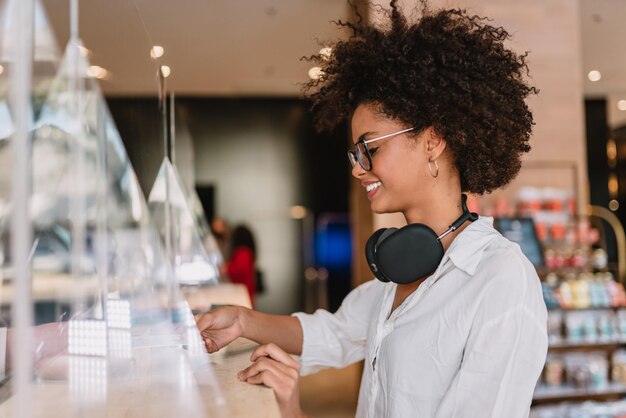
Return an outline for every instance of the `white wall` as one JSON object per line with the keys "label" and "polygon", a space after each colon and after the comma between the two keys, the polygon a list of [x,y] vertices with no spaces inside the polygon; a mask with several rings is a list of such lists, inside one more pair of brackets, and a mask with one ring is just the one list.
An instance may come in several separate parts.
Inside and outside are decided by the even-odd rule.
{"label": "white wall", "polygon": [[267,290],[265,295],[258,297],[256,305],[259,310],[274,313],[290,313],[298,307],[299,284],[302,276],[300,269],[300,222],[289,218],[289,206],[301,203],[300,178],[297,167],[297,141],[292,140],[289,131],[248,125],[234,127],[230,133],[218,133],[195,138],[195,165],[196,183],[201,184],[210,183],[216,185],[216,215],[227,218],[233,225],[240,222],[248,223],[255,234],[258,250],[258,264],[264,272]]}

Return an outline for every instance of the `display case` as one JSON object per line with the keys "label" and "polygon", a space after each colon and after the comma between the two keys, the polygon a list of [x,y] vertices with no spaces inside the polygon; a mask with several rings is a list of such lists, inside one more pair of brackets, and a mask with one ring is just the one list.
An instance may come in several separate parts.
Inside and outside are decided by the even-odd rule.
{"label": "display case", "polygon": [[[85,48],[73,33],[55,75],[48,85],[41,104],[21,103],[22,107],[9,108],[9,115],[27,112],[31,120],[21,138],[10,134],[5,140],[10,146],[0,146],[3,161],[11,158],[10,147],[25,138],[27,142],[27,165],[9,169],[24,169],[27,187],[18,191],[27,197],[27,210],[17,216],[13,199],[19,193],[3,190],[2,221],[2,281],[0,289],[2,351],[8,360],[3,368],[8,378],[2,385],[0,416],[49,416],[51,410],[58,416],[178,416],[200,417],[218,415],[224,401],[193,318],[165,255],[157,229],[150,216],[147,204],[96,79],[90,75]],[[16,242],[30,235],[14,234],[6,225],[18,223],[17,217],[33,232],[27,261],[12,251]],[[10,86],[16,73],[9,59],[5,83]],[[18,2],[2,3],[0,10],[10,13]],[[6,16],[0,16],[2,23],[14,21]],[[35,21],[45,22],[45,14]],[[26,261],[26,267],[17,263]]]}

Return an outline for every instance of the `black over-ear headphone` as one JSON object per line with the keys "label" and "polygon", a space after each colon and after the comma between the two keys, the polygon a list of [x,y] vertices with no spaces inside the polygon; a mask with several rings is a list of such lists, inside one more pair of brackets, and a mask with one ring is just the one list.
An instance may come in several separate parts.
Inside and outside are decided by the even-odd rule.
{"label": "black over-ear headphone", "polygon": [[406,284],[414,282],[431,274],[437,269],[444,255],[444,250],[440,240],[444,237],[458,228],[468,220],[472,222],[478,219],[478,214],[469,211],[466,204],[467,196],[462,194],[462,206],[463,214],[451,224],[449,228],[440,235],[424,224],[409,224],[399,229],[395,228],[383,228],[378,230],[368,239],[365,251],[368,264],[375,276],[383,282],[392,282],[400,284]]}

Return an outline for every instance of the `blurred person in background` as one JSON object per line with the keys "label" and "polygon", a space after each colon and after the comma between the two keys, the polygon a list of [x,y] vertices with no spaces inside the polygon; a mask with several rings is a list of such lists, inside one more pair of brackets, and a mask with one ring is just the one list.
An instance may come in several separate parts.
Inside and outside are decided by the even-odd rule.
{"label": "blurred person in background", "polygon": [[229,278],[231,282],[245,285],[249,295],[252,306],[254,306],[256,291],[256,277],[257,273],[256,264],[256,245],[254,237],[250,229],[244,225],[237,225],[232,233],[231,240],[232,253],[230,258],[223,268],[222,273]]}
{"label": "blurred person in background", "polygon": [[212,220],[210,225],[211,231],[217,243],[224,260],[228,260],[230,258],[231,244],[231,232],[230,227],[225,218],[217,217]]}

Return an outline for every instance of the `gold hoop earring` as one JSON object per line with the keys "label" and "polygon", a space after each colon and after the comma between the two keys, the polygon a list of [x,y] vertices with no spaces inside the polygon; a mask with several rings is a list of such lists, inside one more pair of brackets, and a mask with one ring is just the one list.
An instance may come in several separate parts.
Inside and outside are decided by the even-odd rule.
{"label": "gold hoop earring", "polygon": [[[439,173],[439,170],[438,165],[436,160],[431,161],[429,160],[428,164],[428,168],[430,173],[433,178],[437,178]],[[434,163],[435,169],[433,174],[433,170],[431,166],[431,163]]]}

